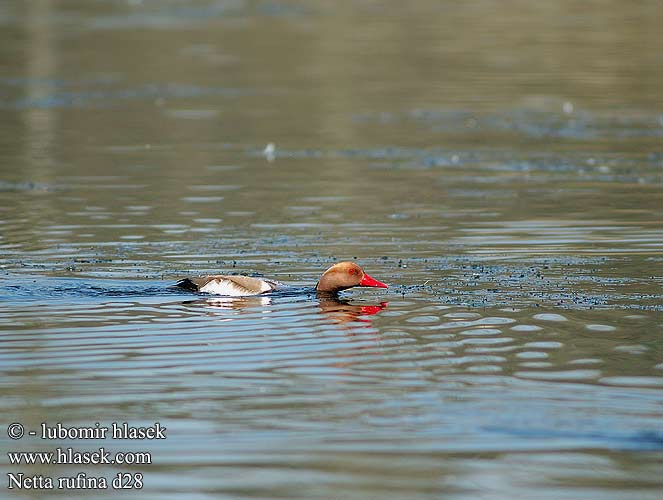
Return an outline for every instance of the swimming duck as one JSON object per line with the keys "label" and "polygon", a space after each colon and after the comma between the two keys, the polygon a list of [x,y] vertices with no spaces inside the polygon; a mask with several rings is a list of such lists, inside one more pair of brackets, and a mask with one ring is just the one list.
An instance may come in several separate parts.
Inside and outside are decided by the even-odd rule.
{"label": "swimming duck", "polygon": [[[175,285],[190,291],[206,293],[217,295],[242,297],[247,296],[259,295],[290,288],[274,280],[254,277],[229,275],[210,275],[196,278],[186,278],[178,281]],[[335,294],[343,290],[357,286],[364,287],[371,287],[388,288],[388,286],[366,274],[360,266],[352,262],[340,262],[327,269],[322,275],[315,288],[316,292],[323,294]]]}

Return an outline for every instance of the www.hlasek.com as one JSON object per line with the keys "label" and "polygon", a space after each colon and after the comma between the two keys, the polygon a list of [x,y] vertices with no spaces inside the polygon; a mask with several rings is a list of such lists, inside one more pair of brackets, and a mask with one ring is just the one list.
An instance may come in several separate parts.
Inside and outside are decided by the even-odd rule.
{"label": "www.hlasek.com", "polygon": [[[54,465],[147,465],[152,463],[151,453],[145,451],[111,452],[102,447],[92,450],[77,450],[71,447],[58,447],[53,450],[45,451],[9,451],[7,455],[11,466]],[[9,472],[7,488],[11,490],[54,489],[120,489],[143,489],[144,474],[137,472],[119,472],[109,479],[103,476],[97,476],[83,472],[55,477],[43,474],[32,475],[21,472]],[[93,426],[77,426],[67,427],[58,422],[54,427],[42,422],[38,430],[28,430],[27,435],[42,440],[136,440],[140,441],[166,439],[166,428],[157,422],[148,427],[133,427],[126,422],[119,424],[114,422],[109,426],[101,426],[98,422]],[[7,429],[7,435],[15,441],[25,437],[26,429],[21,423],[11,423]]]}

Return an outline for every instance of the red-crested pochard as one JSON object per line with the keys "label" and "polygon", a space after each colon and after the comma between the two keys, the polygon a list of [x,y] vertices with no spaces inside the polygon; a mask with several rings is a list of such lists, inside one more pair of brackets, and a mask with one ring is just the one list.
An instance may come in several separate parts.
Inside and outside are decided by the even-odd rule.
{"label": "red-crested pochard", "polygon": [[[284,285],[272,280],[254,277],[229,275],[210,275],[196,278],[186,278],[177,282],[176,286],[192,291],[219,295],[240,297],[258,295],[288,288]],[[360,266],[352,262],[340,262],[327,269],[322,275],[315,288],[317,292],[325,294],[335,294],[340,291],[357,286],[364,287],[373,287],[388,288],[388,286],[366,274]]]}

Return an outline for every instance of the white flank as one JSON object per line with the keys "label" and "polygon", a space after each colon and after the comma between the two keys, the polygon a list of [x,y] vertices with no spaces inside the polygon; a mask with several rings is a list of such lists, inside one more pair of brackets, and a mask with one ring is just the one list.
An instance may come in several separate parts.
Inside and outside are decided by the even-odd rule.
{"label": "white flank", "polygon": [[256,279],[255,284],[259,286],[259,290],[252,290],[239,285],[230,279],[216,279],[211,281],[201,288],[200,287],[200,292],[208,293],[217,295],[232,296],[236,297],[257,295],[261,293],[271,291],[272,287],[266,282]]}

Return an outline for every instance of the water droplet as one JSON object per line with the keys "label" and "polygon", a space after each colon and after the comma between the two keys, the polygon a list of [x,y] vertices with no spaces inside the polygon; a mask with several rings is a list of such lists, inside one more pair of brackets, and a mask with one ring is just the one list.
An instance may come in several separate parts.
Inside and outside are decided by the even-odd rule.
{"label": "water droplet", "polygon": [[263,151],[263,154],[267,160],[267,161],[272,162],[275,158],[275,144],[270,142],[266,146]]}

